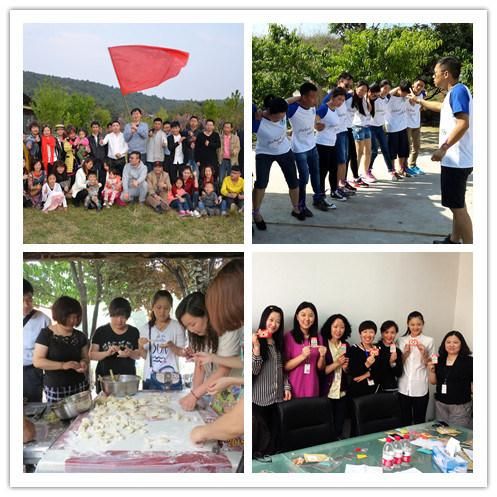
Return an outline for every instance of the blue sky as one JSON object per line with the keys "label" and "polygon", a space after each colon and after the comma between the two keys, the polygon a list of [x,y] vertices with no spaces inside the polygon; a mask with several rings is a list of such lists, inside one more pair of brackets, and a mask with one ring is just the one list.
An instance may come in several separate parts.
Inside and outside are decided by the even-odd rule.
{"label": "blue sky", "polygon": [[39,73],[92,81],[106,84],[117,87],[118,83],[112,66],[107,47],[111,46],[135,44],[140,45],[151,45],[179,49],[190,53],[189,62],[176,78],[169,80],[157,87],[144,91],[145,94],[177,99],[224,99],[237,89],[243,94],[243,24],[70,24],[66,23],[52,24],[24,24],[24,50],[23,69]]}

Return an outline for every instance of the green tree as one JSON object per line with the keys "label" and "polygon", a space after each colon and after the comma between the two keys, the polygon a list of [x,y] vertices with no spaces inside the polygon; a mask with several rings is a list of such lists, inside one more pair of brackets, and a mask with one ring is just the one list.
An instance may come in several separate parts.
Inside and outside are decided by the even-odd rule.
{"label": "green tree", "polygon": [[112,116],[110,111],[107,109],[100,107],[97,106],[94,111],[93,114],[92,120],[95,120],[99,122],[101,126],[105,129],[106,125],[112,120]]}
{"label": "green tree", "polygon": [[94,116],[96,105],[94,98],[86,95],[75,93],[69,94],[71,95],[66,96],[67,102],[66,110],[62,122],[66,124],[70,123],[77,128],[83,128],[88,131],[89,125]]}
{"label": "green tree", "polygon": [[33,96],[32,107],[35,114],[40,123],[46,124],[53,126],[64,121],[64,116],[66,115],[68,103],[67,94],[63,89],[50,83],[45,80],[36,90]]}
{"label": "green tree", "polygon": [[352,30],[361,31],[366,29],[366,23],[328,23],[328,29],[330,33],[339,37],[339,38],[343,38],[346,32]]}
{"label": "green tree", "polygon": [[237,90],[226,99],[225,99],[221,108],[221,120],[224,122],[228,121],[232,122],[234,127],[238,128],[242,126],[243,124],[244,101],[239,91]]}
{"label": "green tree", "polygon": [[334,82],[342,71],[348,71],[352,73],[356,81],[362,79],[372,82],[387,78],[395,84],[403,79],[412,80],[419,75],[422,69],[433,57],[434,52],[441,45],[441,40],[433,30],[413,29],[397,26],[390,28],[374,28],[357,31],[353,30],[346,31],[344,35],[344,44],[342,50],[331,55],[328,62],[327,70]]}
{"label": "green tree", "polygon": [[311,80],[321,86],[327,82],[326,74],[323,70],[323,63],[329,56],[328,47],[320,51],[302,39],[295,30],[291,31],[283,25],[271,24],[267,36],[253,37],[252,41],[253,63],[253,98],[256,103],[261,104],[265,96],[269,94],[285,97],[290,96],[305,80]]}
{"label": "green tree", "polygon": [[209,99],[204,102],[202,106],[202,115],[207,119],[212,119],[217,123],[221,116],[221,109],[217,102]]}

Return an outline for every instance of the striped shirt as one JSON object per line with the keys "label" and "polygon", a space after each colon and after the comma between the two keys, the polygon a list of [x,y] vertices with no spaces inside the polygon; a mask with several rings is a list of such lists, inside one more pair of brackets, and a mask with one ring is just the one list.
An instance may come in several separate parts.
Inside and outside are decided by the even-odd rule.
{"label": "striped shirt", "polygon": [[253,381],[252,400],[254,404],[261,406],[268,406],[283,401],[284,390],[291,390],[286,373],[283,372],[283,368],[281,354],[276,348],[274,344],[268,344],[268,357],[264,362],[263,357],[252,354],[252,367]]}

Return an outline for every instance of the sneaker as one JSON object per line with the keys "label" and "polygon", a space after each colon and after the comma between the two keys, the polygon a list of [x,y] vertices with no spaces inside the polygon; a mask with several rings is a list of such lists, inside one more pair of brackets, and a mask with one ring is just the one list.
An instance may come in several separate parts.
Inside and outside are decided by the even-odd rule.
{"label": "sneaker", "polygon": [[242,207],[238,209],[238,213],[241,214],[243,214],[244,210],[244,208]]}
{"label": "sneaker", "polygon": [[351,197],[351,196],[355,195],[355,192],[350,192],[345,189],[339,188],[336,190],[343,196],[347,198]]}
{"label": "sneaker", "polygon": [[415,169],[414,169],[411,167],[407,167],[406,170],[406,172],[412,176],[414,176],[418,175],[418,174]]}
{"label": "sneaker", "polygon": [[[319,200],[313,201],[312,205],[316,208],[323,211],[327,211],[328,209],[328,208],[323,199],[320,198]],[[307,216],[310,217],[312,216]]]}
{"label": "sneaker", "polygon": [[195,209],[196,210],[192,211],[192,216],[196,218],[200,218],[201,216],[201,215],[199,211]]}
{"label": "sneaker", "polygon": [[372,173],[370,169],[366,174],[365,177],[371,183],[373,183],[377,181],[377,179]]}
{"label": "sneaker", "polygon": [[347,194],[348,196],[352,196],[356,194],[356,189],[354,188],[353,190],[351,189],[347,186],[342,186],[338,189],[343,193]]}
{"label": "sneaker", "polygon": [[235,211],[237,208],[236,204],[234,203],[233,202],[230,206],[230,211]]}
{"label": "sneaker", "polygon": [[354,179],[354,185],[357,189],[357,187],[362,188],[368,188],[369,186],[370,185],[365,182],[364,182],[362,178],[358,177],[360,178]]}
{"label": "sneaker", "polygon": [[256,220],[255,216],[253,219],[255,224],[257,228],[258,229],[262,231],[262,230],[266,230],[267,228],[266,224],[263,218],[259,215]]}
{"label": "sneaker", "polygon": [[364,183],[368,185],[372,184],[377,180],[371,180],[368,176],[364,175],[362,176],[360,176],[360,180]]}
{"label": "sneaker", "polygon": [[[336,209],[336,205],[330,200],[326,198],[323,201],[325,205],[326,205],[328,209]],[[344,200],[346,200],[345,198]]]}
{"label": "sneaker", "polygon": [[442,240],[435,240],[434,239],[433,244],[460,244],[460,242],[455,242],[451,240],[451,235],[449,234]]}
{"label": "sneaker", "polygon": [[390,171],[392,181],[396,181],[403,180],[403,177],[396,171]]}
{"label": "sneaker", "polygon": [[411,174],[406,171],[408,170],[403,170],[399,171],[399,173],[402,177],[409,178],[413,176]]}
{"label": "sneaker", "polygon": [[160,205],[156,206],[154,209],[158,214],[162,214],[163,212],[163,211]]}
{"label": "sneaker", "polygon": [[415,170],[418,175],[425,175],[426,173],[416,165],[415,165],[410,168],[414,170]]}
{"label": "sneaker", "polygon": [[[300,211],[304,213],[305,217],[313,217],[313,214],[305,205],[302,210]],[[315,205],[316,207],[318,206],[316,205]],[[314,203],[313,204],[314,206]]]}
{"label": "sneaker", "polygon": [[[347,199],[347,197],[341,193],[339,189],[338,189],[334,191],[336,192],[332,192],[330,195],[331,198],[337,200],[342,201],[346,201]],[[326,200],[325,201],[326,203]]]}
{"label": "sneaker", "polygon": [[204,209],[200,212],[201,216],[208,216],[208,213],[206,209]]}
{"label": "sneaker", "polygon": [[104,207],[108,207],[109,205],[107,201],[104,201],[103,205]]}
{"label": "sneaker", "polygon": [[296,218],[300,221],[304,221],[306,218],[306,216],[304,212],[303,211],[299,211],[298,213],[293,210],[292,209],[291,214],[292,216]]}
{"label": "sneaker", "polygon": [[357,190],[357,188],[353,185],[350,182],[346,181],[344,186],[341,188],[343,188],[351,192],[356,192]]}
{"label": "sneaker", "polygon": [[221,216],[227,216],[227,211],[223,210],[221,213]]}

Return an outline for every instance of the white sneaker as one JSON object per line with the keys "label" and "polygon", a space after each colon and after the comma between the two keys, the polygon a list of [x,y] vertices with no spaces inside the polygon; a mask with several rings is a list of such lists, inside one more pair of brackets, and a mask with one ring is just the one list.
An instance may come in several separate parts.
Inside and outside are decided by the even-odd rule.
{"label": "white sneaker", "polygon": [[198,210],[194,210],[192,213],[193,217],[199,218],[200,216],[201,218],[201,215],[199,211]]}

